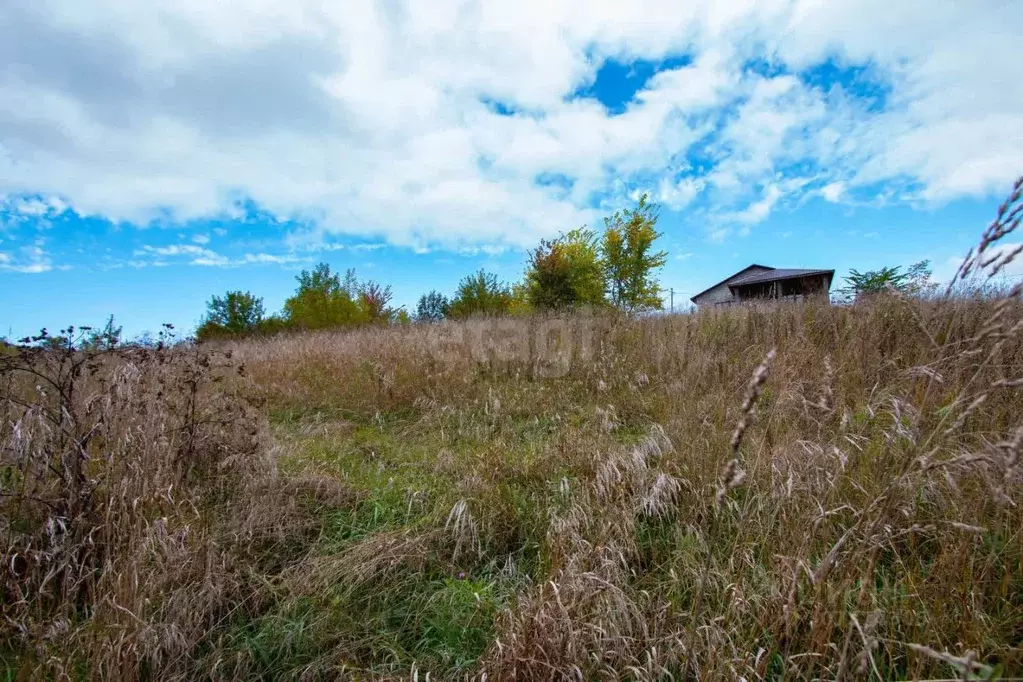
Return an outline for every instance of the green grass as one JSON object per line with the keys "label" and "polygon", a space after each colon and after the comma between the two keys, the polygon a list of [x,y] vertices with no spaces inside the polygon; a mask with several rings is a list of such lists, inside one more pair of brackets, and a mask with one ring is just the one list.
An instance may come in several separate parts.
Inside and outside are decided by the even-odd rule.
{"label": "green grass", "polygon": [[485,546],[454,561],[442,540],[423,566],[389,572],[357,588],[337,584],[324,593],[297,599],[280,589],[266,614],[234,626],[220,649],[245,656],[263,679],[294,675],[313,660],[331,657],[334,651],[345,651],[338,661],[357,660],[385,652],[390,665],[431,670],[443,675],[471,669],[492,641],[495,615],[512,603],[516,591],[542,577],[546,511],[563,505],[560,482],[575,475],[568,467],[554,465],[540,454],[559,432],[555,421],[520,418],[490,420],[472,413],[469,428],[463,415],[430,418],[411,410],[359,419],[351,413],[340,418],[344,428],[336,433],[318,410],[310,420],[297,408],[273,414],[275,438],[292,446],[278,463],[290,475],[312,472],[333,476],[360,494],[349,508],[332,510],[322,521],[321,537],[308,550],[310,556],[331,557],[390,533],[421,533],[444,526],[451,509],[468,492],[459,484],[465,469],[484,455],[497,458],[508,468],[501,481],[469,499],[471,511],[487,521]]}

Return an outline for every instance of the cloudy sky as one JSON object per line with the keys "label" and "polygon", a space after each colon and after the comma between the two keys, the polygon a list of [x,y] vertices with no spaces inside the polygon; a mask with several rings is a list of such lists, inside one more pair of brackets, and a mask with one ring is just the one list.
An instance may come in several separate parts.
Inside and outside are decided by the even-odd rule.
{"label": "cloudy sky", "polygon": [[1023,167],[1023,64],[1018,55],[1023,3],[1016,0],[768,0],[648,1],[324,2],[316,0],[0,0],[0,331],[0,335],[100,321],[111,312],[133,333],[165,322],[194,326],[210,294],[249,288],[275,310],[293,288],[296,272],[320,260],[393,285],[398,304],[411,304],[426,289],[451,290],[462,275],[482,266],[513,280],[521,274],[525,250],[543,236],[590,224],[646,192],[661,206],[660,228],[671,259],[661,277],[681,301],[752,261],[782,267],[869,268],[932,259],[939,274],[975,240]]}

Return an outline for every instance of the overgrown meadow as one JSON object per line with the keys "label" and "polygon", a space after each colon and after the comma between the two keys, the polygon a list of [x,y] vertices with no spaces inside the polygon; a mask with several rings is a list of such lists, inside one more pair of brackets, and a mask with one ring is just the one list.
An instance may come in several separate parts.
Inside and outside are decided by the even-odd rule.
{"label": "overgrown meadow", "polygon": [[[841,307],[818,303],[749,306],[695,314],[636,318],[618,314],[541,316],[304,333],[200,345],[167,343],[111,349],[5,349],[2,362],[0,654],[7,679],[747,679],[990,679],[1023,674],[1023,489],[1019,458],[1023,443],[1023,313],[1019,289],[963,288],[927,299],[888,294]],[[1001,267],[993,245],[1018,222],[1019,210],[1009,205],[958,274]]]}

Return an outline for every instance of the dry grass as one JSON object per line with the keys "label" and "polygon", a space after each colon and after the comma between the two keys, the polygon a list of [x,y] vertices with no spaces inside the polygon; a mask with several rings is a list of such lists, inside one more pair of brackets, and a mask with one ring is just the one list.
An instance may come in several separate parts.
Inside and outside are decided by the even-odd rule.
{"label": "dry grass", "polygon": [[[1017,290],[966,292],[961,281],[953,294],[925,301],[890,296],[849,307],[808,304],[631,320],[615,317],[507,320],[282,337],[214,349],[129,352],[100,357],[69,396],[57,395],[23,370],[5,370],[3,447],[3,649],[9,676],[120,679],[367,679],[865,679],[990,678],[1023,674],[1023,552],[1020,453],[1023,443],[1023,310]],[[1018,192],[971,258],[984,264],[987,250],[1018,223]],[[30,361],[44,374],[60,373],[46,356]]]}

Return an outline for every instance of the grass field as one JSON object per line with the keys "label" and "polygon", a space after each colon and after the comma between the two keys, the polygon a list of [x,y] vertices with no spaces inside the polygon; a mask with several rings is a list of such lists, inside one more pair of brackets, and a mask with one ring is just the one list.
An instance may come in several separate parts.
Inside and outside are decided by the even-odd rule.
{"label": "grass field", "polygon": [[[996,679],[1023,674],[1023,522],[1020,453],[1023,448],[1023,286],[969,288],[962,282],[943,296],[880,295],[844,307],[811,302],[639,318],[616,314],[518,317],[287,335],[198,345],[162,338],[156,346],[1,346],[0,354],[0,537],[5,552],[0,576],[0,667],[6,679],[192,680],[197,679],[730,679]],[[992,247],[1021,221],[1023,181],[959,272],[1002,269],[1022,249]]]}
{"label": "grass field", "polygon": [[795,305],[633,320],[612,316],[496,320],[280,337],[216,346],[37,355],[9,364],[4,374],[2,655],[10,679],[559,679],[813,679],[989,678],[1023,673],[1023,547],[1019,455],[1023,441],[1021,307],[1016,297],[920,301],[888,297],[855,306]]}

